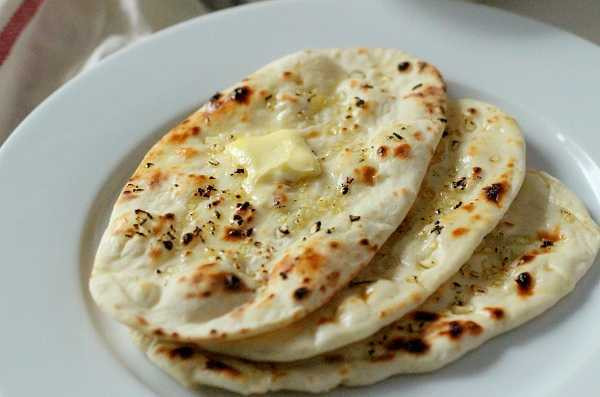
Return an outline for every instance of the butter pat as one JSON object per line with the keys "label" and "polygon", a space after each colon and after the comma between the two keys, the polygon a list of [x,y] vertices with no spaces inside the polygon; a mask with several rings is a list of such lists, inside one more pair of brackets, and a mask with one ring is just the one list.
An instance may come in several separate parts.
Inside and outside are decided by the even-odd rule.
{"label": "butter pat", "polygon": [[319,162],[304,139],[295,131],[286,129],[277,131],[266,135],[242,137],[229,144],[227,148],[230,154],[242,165],[246,168],[248,179],[244,186],[246,190],[254,191],[262,185],[274,185],[280,182],[293,182],[305,178],[317,176],[322,172]]}

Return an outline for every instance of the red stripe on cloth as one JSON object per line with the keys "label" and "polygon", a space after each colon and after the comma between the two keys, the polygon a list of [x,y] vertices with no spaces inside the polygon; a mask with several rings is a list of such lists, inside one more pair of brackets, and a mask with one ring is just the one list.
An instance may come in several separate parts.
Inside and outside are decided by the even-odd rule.
{"label": "red stripe on cloth", "polygon": [[14,44],[31,19],[32,19],[38,9],[44,0],[24,0],[12,16],[4,28],[0,33],[0,64],[1,66],[8,56]]}

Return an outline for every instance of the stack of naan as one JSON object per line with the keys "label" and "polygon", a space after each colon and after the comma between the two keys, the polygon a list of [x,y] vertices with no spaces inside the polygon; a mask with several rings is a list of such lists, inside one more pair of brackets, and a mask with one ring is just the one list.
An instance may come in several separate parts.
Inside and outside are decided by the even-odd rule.
{"label": "stack of naan", "polygon": [[430,371],[450,363],[494,336],[515,327],[545,311],[570,291],[593,263],[600,244],[600,230],[577,197],[560,182],[542,171],[525,171],[525,141],[515,120],[490,104],[471,99],[448,99],[442,74],[432,65],[395,49],[358,49],[305,50],[274,61],[230,88],[213,95],[207,103],[169,132],[148,152],[120,194],[99,247],[90,281],[91,294],[101,309],[131,328],[133,337],[149,359],[186,386],[210,385],[246,394],[284,389],[319,392],[343,385],[366,385],[396,374]]}

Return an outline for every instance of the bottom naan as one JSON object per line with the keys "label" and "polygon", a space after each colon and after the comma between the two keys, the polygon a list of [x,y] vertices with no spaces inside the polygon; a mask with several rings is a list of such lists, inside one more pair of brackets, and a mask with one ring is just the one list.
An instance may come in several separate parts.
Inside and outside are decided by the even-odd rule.
{"label": "bottom naan", "polygon": [[600,230],[577,197],[556,179],[542,172],[528,172],[520,193],[497,228],[487,236],[469,261],[418,309],[367,339],[310,359],[287,363],[259,363],[206,352],[192,345],[158,341],[135,333],[134,338],[152,361],[187,387],[210,385],[245,394],[282,390],[321,392],[343,385],[355,386],[375,383],[395,374],[427,372],[437,369],[453,361],[495,336],[516,327],[542,313],[571,291],[593,262],[600,245]]}

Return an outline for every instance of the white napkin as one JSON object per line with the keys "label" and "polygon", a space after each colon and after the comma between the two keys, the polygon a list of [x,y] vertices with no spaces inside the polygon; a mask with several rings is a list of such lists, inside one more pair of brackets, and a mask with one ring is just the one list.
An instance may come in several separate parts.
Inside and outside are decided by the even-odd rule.
{"label": "white napkin", "polygon": [[206,9],[196,0],[0,0],[0,145],[29,112],[62,84],[77,74],[92,67],[108,55],[158,30],[189,18],[205,13]]}

